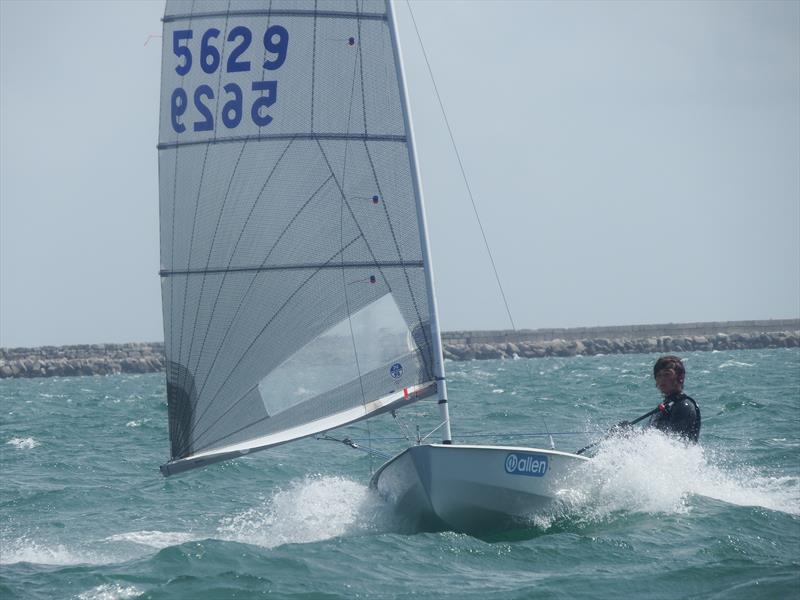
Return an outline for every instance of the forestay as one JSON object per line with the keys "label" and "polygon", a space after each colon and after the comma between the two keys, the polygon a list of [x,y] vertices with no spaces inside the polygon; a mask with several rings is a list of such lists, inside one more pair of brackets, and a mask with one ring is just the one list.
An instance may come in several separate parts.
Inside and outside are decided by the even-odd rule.
{"label": "forestay", "polygon": [[434,393],[434,351],[418,209],[390,19],[383,0],[251,1],[222,2],[169,0],[164,17],[159,157],[162,287],[171,459],[161,470],[171,474],[340,426]]}

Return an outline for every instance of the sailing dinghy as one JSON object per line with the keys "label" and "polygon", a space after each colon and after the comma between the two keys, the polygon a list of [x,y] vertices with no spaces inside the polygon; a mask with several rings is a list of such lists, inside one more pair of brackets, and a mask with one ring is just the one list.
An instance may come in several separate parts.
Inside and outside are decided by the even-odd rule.
{"label": "sailing dinghy", "polygon": [[431,397],[439,401],[442,443],[413,446],[380,467],[371,484],[418,526],[468,531],[527,516],[553,500],[561,473],[587,459],[574,454],[527,447],[458,445],[452,442],[444,365],[426,224],[392,3],[382,0],[167,0],[164,19],[159,144],[160,248],[168,410],[171,457],[160,469],[168,476],[338,428]]}

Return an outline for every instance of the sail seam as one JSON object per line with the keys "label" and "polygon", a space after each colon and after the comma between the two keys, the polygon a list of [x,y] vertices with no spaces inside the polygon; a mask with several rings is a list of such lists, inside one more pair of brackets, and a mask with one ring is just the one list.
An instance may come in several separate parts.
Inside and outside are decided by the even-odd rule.
{"label": "sail seam", "polygon": [[[189,238],[189,245],[186,262],[187,266],[191,264],[196,228],[198,207],[202,193],[208,155],[211,145],[207,144],[205,148],[197,192],[194,204],[194,211],[193,215],[191,236]],[[183,308],[181,312],[181,322],[179,330],[179,342],[178,363],[182,365],[182,357],[184,330],[186,312],[186,305],[188,294],[188,277],[185,283],[183,297]]]}
{"label": "sail seam", "polygon": [[162,22],[167,23],[189,19],[202,19],[219,17],[227,15],[235,17],[253,17],[264,16],[287,17],[302,17],[309,18],[313,17],[352,19],[374,21],[388,21],[387,14],[375,13],[325,11],[294,9],[266,9],[260,10],[259,9],[224,12],[220,11],[199,13],[177,14],[162,17]]}
{"label": "sail seam", "polygon": [[421,261],[379,261],[344,262],[333,265],[326,263],[305,263],[294,265],[257,266],[198,269],[176,270],[162,270],[158,272],[161,277],[197,275],[245,272],[284,271],[316,269],[316,268],[327,269],[349,268],[356,269],[375,267],[397,267],[401,268],[408,267],[422,268],[425,264]]}
{"label": "sail seam", "polygon": [[158,143],[157,150],[164,150],[186,146],[205,144],[215,144],[242,142],[254,141],[254,142],[279,140],[306,140],[310,141],[327,140],[350,141],[372,141],[406,143],[408,138],[404,135],[386,134],[352,134],[330,133],[288,133],[284,134],[274,134],[224,137],[220,138],[168,142]]}
{"label": "sail seam", "polygon": [[[352,347],[362,400],[362,404],[366,407],[366,397],[355,334],[353,328],[352,317],[348,292],[348,287],[345,276],[345,268],[344,255],[343,251],[340,255],[340,262],[342,281],[342,286]],[[350,133],[355,92],[356,74],[357,65],[360,61],[360,52],[354,56],[351,90],[346,131]],[[349,146],[349,139],[345,144],[342,172],[342,188],[346,190],[347,161]],[[344,198],[343,195],[340,204],[340,247],[344,246]],[[358,0],[356,0],[356,9],[359,10]],[[361,40],[359,38],[359,49]]]}
{"label": "sail seam", "polygon": [[311,103],[310,112],[310,130],[313,135],[314,129],[314,104],[316,81],[316,75],[315,71],[316,65],[317,26],[317,0],[314,0],[313,23],[312,45],[311,66],[311,90],[310,99]]}
{"label": "sail seam", "polygon": [[[170,257],[170,265],[174,264],[175,248],[175,237],[176,209],[177,205],[178,175],[179,154],[176,147],[173,176],[172,211],[172,220],[171,225],[172,231]],[[175,331],[174,322],[172,315],[174,311],[174,286],[170,286],[170,300],[169,307],[170,311],[169,328],[170,333],[169,338],[169,346],[164,349],[168,359],[173,352],[175,345],[174,335]],[[172,361],[166,360],[166,374],[168,382],[172,380],[174,372]],[[176,399],[176,415],[175,422],[177,423],[184,415],[183,407],[178,407]],[[184,85],[185,75],[181,74],[181,88]],[[171,438],[173,438],[172,433],[173,423],[170,421]],[[189,26],[191,27],[192,19],[191,14],[189,17]],[[193,0],[191,10],[193,13],[195,4]]]}
{"label": "sail seam", "polygon": [[[245,150],[247,143],[245,142],[242,147],[227,186],[225,196],[222,203],[207,257],[206,267],[203,274],[201,289],[197,304],[195,318],[195,331],[196,333],[200,306],[206,282],[206,275],[215,273],[209,267],[220,224],[225,207],[227,205],[233,180],[235,175],[238,170],[240,162]],[[216,307],[224,281],[218,287],[211,314],[206,325],[203,338],[194,368],[196,373],[202,358],[206,343],[213,319]],[[191,352],[192,346],[190,344],[190,350],[187,361],[187,368],[191,358]],[[193,332],[192,344],[195,338]]]}
{"label": "sail seam", "polygon": [[[198,320],[206,283],[206,277],[204,274],[196,303],[194,319],[191,328],[191,334],[188,352],[186,358],[186,370],[182,387],[186,386],[186,379],[189,375],[191,359],[198,330]],[[195,215],[192,230],[192,240],[189,253],[187,267],[191,264],[193,243],[196,233],[197,209],[203,189],[204,176],[208,151],[217,135],[218,130],[214,129],[213,138],[206,148],[206,154],[204,158],[203,171],[200,181],[195,209]],[[224,61],[226,54],[226,44],[229,22],[229,13],[232,0],[228,0],[222,36],[222,46],[220,52],[220,62]],[[217,228],[225,206],[232,182],[247,143],[244,142],[236,161],[220,211],[217,223]],[[215,97],[219,98],[222,81],[222,69],[218,69]],[[216,238],[216,228],[210,246],[206,266],[209,264],[213,250],[214,242]],[[215,117],[217,121],[221,109],[219,101],[216,104]],[[196,369],[201,357],[199,354],[194,368]],[[188,277],[186,281],[188,286]]]}

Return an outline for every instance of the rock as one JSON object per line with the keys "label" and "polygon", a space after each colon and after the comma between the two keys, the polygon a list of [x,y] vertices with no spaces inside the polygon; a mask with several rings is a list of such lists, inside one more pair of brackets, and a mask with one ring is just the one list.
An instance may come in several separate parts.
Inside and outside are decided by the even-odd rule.
{"label": "rock", "polygon": [[[550,340],[532,339],[519,339],[519,332],[512,338],[518,341],[509,342],[510,332],[499,332],[493,336],[488,332],[464,332],[458,343],[443,343],[443,355],[450,360],[462,360],[507,358],[516,355],[527,358],[624,353],[679,353],[716,349],[720,350],[754,348],[800,348],[800,329],[768,332],[736,333],[713,332],[709,333],[653,336],[652,327],[648,327],[628,328],[629,337],[592,337],[570,338],[570,329],[551,330],[556,337]],[[146,373],[163,371],[165,366],[164,347],[161,343],[146,344],[103,344],[76,346],[28,348],[0,348],[0,378],[57,376],[102,375],[117,373]],[[477,341],[469,345],[463,341],[471,338]],[[584,337],[586,330],[574,330]]]}

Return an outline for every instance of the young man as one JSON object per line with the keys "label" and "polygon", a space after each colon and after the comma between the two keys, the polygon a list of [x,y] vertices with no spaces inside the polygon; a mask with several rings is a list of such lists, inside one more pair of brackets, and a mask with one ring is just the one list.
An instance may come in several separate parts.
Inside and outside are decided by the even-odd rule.
{"label": "young man", "polygon": [[664,396],[663,402],[659,406],[660,410],[652,416],[649,425],[663,431],[680,435],[690,441],[697,443],[701,425],[701,417],[699,408],[692,398],[683,393],[683,388],[685,377],[685,368],[679,357],[670,355],[659,358],[655,364],[653,371],[656,386]]}

